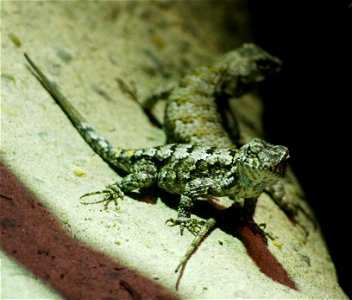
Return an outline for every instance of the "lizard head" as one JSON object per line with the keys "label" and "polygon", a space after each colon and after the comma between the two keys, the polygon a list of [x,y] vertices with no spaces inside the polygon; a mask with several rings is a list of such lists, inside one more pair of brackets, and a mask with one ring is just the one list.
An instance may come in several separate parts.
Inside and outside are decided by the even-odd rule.
{"label": "lizard head", "polygon": [[284,176],[286,172],[289,155],[288,149],[286,147],[279,145],[273,145],[255,137],[248,143],[241,147],[238,151],[237,157],[238,167],[238,173],[243,184],[247,187],[257,187],[257,189],[262,189],[266,186],[275,183],[280,178]]}
{"label": "lizard head", "polygon": [[[271,55],[259,47],[253,44],[244,44],[242,47],[227,54],[224,60],[224,65],[228,76],[226,76],[222,87],[229,95],[233,95],[234,91],[236,91],[236,96],[240,96],[254,85],[279,72],[281,70],[282,62],[277,58]],[[236,81],[232,79],[236,77]]]}

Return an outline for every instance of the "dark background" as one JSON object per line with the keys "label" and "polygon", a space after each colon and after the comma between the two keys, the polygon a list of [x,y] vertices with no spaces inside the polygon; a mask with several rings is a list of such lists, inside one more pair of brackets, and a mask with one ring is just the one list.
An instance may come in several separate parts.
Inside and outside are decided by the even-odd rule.
{"label": "dark background", "polygon": [[349,143],[352,139],[351,126],[352,115],[349,106],[352,101],[352,7],[349,9],[349,1],[296,1],[254,1],[250,1],[255,42],[284,62],[283,70],[277,77],[259,88],[263,97],[265,110],[264,121],[268,142],[286,145],[289,149],[291,156],[291,164],[306,193],[308,201],[316,214],[331,255],[336,267],[341,287],[352,299],[352,280],[351,249],[349,245],[352,236],[351,229],[352,210],[350,209],[351,197],[351,170],[352,148]]}

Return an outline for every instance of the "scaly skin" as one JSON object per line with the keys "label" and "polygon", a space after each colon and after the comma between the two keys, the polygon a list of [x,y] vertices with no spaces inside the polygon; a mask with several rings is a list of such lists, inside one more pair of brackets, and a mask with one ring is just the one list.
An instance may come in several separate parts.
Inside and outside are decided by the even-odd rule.
{"label": "scaly skin", "polygon": [[[231,96],[239,96],[249,90],[253,85],[262,81],[267,77],[279,71],[281,64],[279,60],[253,44],[247,44],[240,48],[226,54],[211,66],[198,68],[180,82],[179,86],[173,89],[168,98],[165,113],[164,126],[168,142],[187,143],[199,145],[217,146],[231,148],[237,148],[239,135],[237,120],[232,121],[231,127],[225,122],[226,116],[221,110],[222,106],[226,108],[227,99]],[[312,219],[294,200],[298,197],[290,188],[293,184],[288,178],[283,178],[274,184],[265,186],[265,190],[293,222],[299,210]],[[205,225],[195,238],[178,267],[185,264],[198,245],[213,225],[209,227]],[[302,195],[297,187],[297,194]]]}
{"label": "scaly skin", "polygon": [[[236,119],[229,127],[224,120],[224,116],[220,115],[220,108],[226,106],[226,99],[230,96],[238,96],[249,90],[253,85],[262,81],[267,77],[279,71],[281,64],[279,60],[253,44],[246,44],[242,47],[226,54],[211,66],[199,68],[182,80],[178,87],[174,88],[168,99],[165,114],[164,126],[168,142],[173,143],[190,143],[198,145],[205,145],[235,148],[239,146],[238,139],[239,135]],[[295,218],[299,210],[312,220],[308,213],[296,203],[296,198],[301,198],[302,193],[299,187],[292,189],[292,173],[289,178],[282,179],[275,184],[267,187],[266,191],[282,210],[295,222]]]}
{"label": "scaly skin", "polygon": [[181,235],[185,227],[196,235],[201,229],[202,223],[191,218],[191,209],[196,199],[211,196],[228,196],[234,198],[238,197],[250,199],[254,199],[258,197],[264,188],[274,183],[285,174],[288,156],[288,151],[286,147],[278,145],[272,145],[256,138],[239,149],[220,148],[212,146],[199,146],[191,144],[170,144],[162,146],[142,149],[125,149],[113,147],[109,142],[98,134],[94,130],[80,114],[61,93],[54,83],[49,80],[27,55],[24,56],[32,67],[38,79],[66,114],[80,134],[96,153],[111,165],[129,173],[122,180],[111,185],[102,191],[85,194],[83,197],[95,194],[106,194],[103,200],[107,206],[113,200],[116,204],[118,198],[123,198],[125,192],[132,191],[136,189],[157,186],[167,192],[180,195],[180,201],[177,218],[167,220],[174,225],[180,225]]}
{"label": "scaly skin", "polygon": [[229,52],[222,57],[213,65],[206,67],[200,67],[181,81],[178,87],[173,89],[168,99],[165,113],[164,126],[168,143],[188,143],[202,145],[215,145],[219,147],[224,147],[231,148],[235,147],[232,138],[225,129],[222,115],[216,102],[218,100],[222,101],[224,97],[235,96],[240,96],[250,89],[256,84],[262,81],[271,75],[276,73],[280,70],[281,64],[280,60],[272,56],[257,46],[250,44],[245,44],[244,46],[236,50]]}

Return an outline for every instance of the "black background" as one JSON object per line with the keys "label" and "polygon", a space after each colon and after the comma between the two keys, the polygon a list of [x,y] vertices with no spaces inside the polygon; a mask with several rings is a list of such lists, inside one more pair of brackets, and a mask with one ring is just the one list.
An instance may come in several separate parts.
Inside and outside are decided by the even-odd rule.
{"label": "black background", "polygon": [[349,245],[352,239],[351,226],[352,213],[351,206],[351,165],[352,147],[350,143],[352,139],[351,126],[352,115],[349,106],[352,101],[352,7],[349,8],[349,1],[281,1],[250,1],[255,42],[269,52],[280,58],[284,63],[282,72],[274,79],[259,88],[263,97],[265,110],[264,121],[268,142],[286,145],[290,150],[292,166],[306,193],[308,201],[316,214],[331,255],[336,267],[341,287],[352,299],[352,280],[351,249]]}

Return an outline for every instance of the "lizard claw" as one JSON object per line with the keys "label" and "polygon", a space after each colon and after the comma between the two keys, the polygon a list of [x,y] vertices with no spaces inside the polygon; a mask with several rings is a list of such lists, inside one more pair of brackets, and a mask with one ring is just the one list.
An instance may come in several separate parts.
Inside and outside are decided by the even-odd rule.
{"label": "lizard claw", "polygon": [[189,231],[194,235],[196,236],[203,226],[205,222],[194,219],[189,218],[187,219],[176,219],[169,218],[165,223],[165,224],[170,223],[169,227],[170,226],[175,226],[179,225],[180,227],[180,234],[183,235],[183,232],[185,228]]}
{"label": "lizard claw", "polygon": [[84,198],[85,197],[103,194],[105,194],[104,198],[103,199],[92,202],[80,202],[85,205],[104,203],[104,208],[106,211],[110,202],[114,202],[117,211],[119,208],[117,200],[119,199],[123,200],[124,196],[124,194],[118,186],[114,185],[108,185],[104,190],[87,193],[81,196],[80,199]]}

